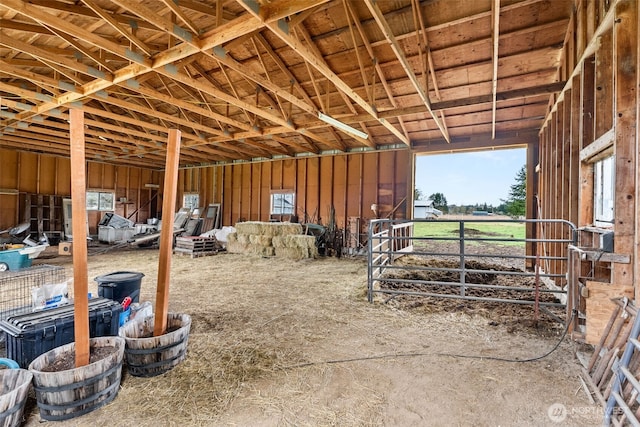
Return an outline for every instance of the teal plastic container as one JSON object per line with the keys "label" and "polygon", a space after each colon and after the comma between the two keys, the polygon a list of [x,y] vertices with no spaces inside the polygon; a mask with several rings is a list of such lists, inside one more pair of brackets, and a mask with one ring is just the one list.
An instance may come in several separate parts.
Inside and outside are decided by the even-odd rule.
{"label": "teal plastic container", "polygon": [[9,270],[11,271],[29,267],[32,265],[32,260],[28,254],[22,254],[19,252],[23,249],[11,249],[7,250],[0,251],[0,272]]}

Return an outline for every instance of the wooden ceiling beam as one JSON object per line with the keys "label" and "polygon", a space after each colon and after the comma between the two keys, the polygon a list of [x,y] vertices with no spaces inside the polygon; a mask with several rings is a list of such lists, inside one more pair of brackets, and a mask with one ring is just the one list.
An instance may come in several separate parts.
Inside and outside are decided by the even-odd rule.
{"label": "wooden ceiling beam", "polygon": [[273,93],[277,96],[295,105],[299,108],[312,115],[317,116],[317,111],[314,106],[308,104],[295,96],[286,90],[281,88],[261,75],[252,71],[246,66],[233,59],[223,48],[215,49],[215,53],[209,54],[207,52],[207,55],[230,68],[242,76],[243,76]]}
{"label": "wooden ceiling beam", "polygon": [[295,0],[274,0],[260,4],[257,2],[245,0],[240,0],[244,7],[249,7],[252,13],[255,13],[263,22],[270,23],[277,21],[280,19],[288,17],[323,4],[330,0],[307,0],[303,1]]}
{"label": "wooden ceiling beam", "polygon": [[[554,83],[502,92],[497,93],[496,97],[498,101],[503,101],[526,97],[555,93],[563,88],[566,82],[556,82]],[[432,104],[432,110],[437,111],[453,108],[476,105],[492,102],[492,94],[443,101]],[[393,108],[379,112],[379,117],[386,118],[400,117],[414,114],[427,113],[425,106],[421,104],[420,105],[398,108]],[[348,124],[369,119],[369,115],[364,114],[356,116],[345,116],[341,120]]]}
{"label": "wooden ceiling beam", "polygon": [[38,48],[23,42],[16,38],[9,37],[0,33],[0,44],[12,49],[23,52],[39,60],[45,60],[51,63],[54,63],[67,68],[73,71],[81,73],[88,76],[95,77],[98,75],[105,80],[109,81],[113,79],[113,75],[109,72],[101,71],[77,61],[72,60],[62,56],[52,54],[43,49]]}
{"label": "wooden ceiling beam", "polygon": [[478,151],[490,149],[505,149],[521,147],[531,143],[538,143],[537,129],[523,131],[518,131],[496,132],[496,139],[491,139],[491,132],[487,133],[480,133],[467,137],[452,137],[450,142],[446,142],[444,139],[424,141],[417,140],[413,141],[412,151],[415,153],[451,153],[465,151]]}
{"label": "wooden ceiling beam", "polygon": [[142,2],[130,0],[110,0],[114,3],[137,16],[154,25],[159,29],[181,40],[186,43],[195,47],[198,47],[198,31],[192,31],[181,27],[161,15],[157,12],[145,6]]}
{"label": "wooden ceiling beam", "polygon": [[[113,84],[134,79],[155,69],[160,69],[174,62],[188,57],[200,51],[193,46],[180,44],[155,55],[152,61],[140,57],[140,63],[135,63],[118,70],[114,73],[113,82],[102,79],[96,79],[84,85],[76,92],[67,92],[56,97],[52,101],[39,105],[34,111],[24,112],[15,120],[17,121],[28,116],[36,115],[58,107],[60,105],[75,101],[87,95],[93,94],[109,87]],[[201,48],[206,49],[233,39],[254,29],[262,24],[254,17],[246,13],[234,20],[206,33],[200,40]],[[13,121],[0,124],[0,127],[12,125]]]}
{"label": "wooden ceiling beam", "polygon": [[[100,19],[102,18],[89,8],[80,5],[67,3],[54,0],[29,0],[29,3],[35,5],[45,8],[82,17],[87,17],[96,19]],[[156,27],[144,21],[139,20],[134,16],[123,13],[111,14],[112,18],[122,25],[128,25],[132,22],[140,28],[143,28],[151,30],[157,30]]]}
{"label": "wooden ceiling beam", "polygon": [[[302,37],[309,47],[311,53],[324,68],[330,69],[329,65],[320,51],[314,43],[310,35],[303,25],[299,25],[295,27],[290,27],[293,29],[293,33],[297,35],[299,32]],[[345,104],[350,110],[354,114],[356,114],[356,111],[347,93],[339,90],[338,93],[342,98]],[[325,112],[329,115],[329,110]],[[299,40],[295,38],[291,38],[294,40]]]}
{"label": "wooden ceiling beam", "polygon": [[251,127],[241,122],[228,117],[222,114],[217,113],[209,109],[206,109],[180,99],[179,98],[166,95],[143,85],[130,86],[125,83],[119,83],[120,86],[136,93],[153,98],[171,105],[174,105],[200,115],[226,124],[244,130],[251,130]]}
{"label": "wooden ceiling beam", "polygon": [[[292,49],[334,84],[337,88],[343,92],[374,118],[393,133],[397,138],[409,146],[409,142],[403,134],[387,121],[383,119],[379,119],[375,110],[363,99],[333,72],[324,61],[298,40],[289,34],[288,30],[281,28],[281,25],[263,21],[262,22],[276,35]],[[260,16],[243,2],[242,4],[245,8],[257,17]],[[286,24],[282,23],[282,27],[287,28]]]}
{"label": "wooden ceiling beam", "polygon": [[316,105],[303,88],[300,83],[295,76],[291,72],[288,67],[276,53],[269,43],[265,39],[263,35],[258,33],[254,37],[258,44],[267,52],[269,56],[286,76],[287,78],[293,85],[298,91],[307,104],[312,106],[317,109]]}
{"label": "wooden ceiling beam", "polygon": [[113,15],[105,11],[92,0],[80,0],[84,3],[97,15],[106,22],[114,29],[124,37],[131,43],[138,47],[145,55],[149,56],[153,53],[146,44],[133,34],[126,30]]}
{"label": "wooden ceiling beam", "polygon": [[179,4],[173,0],[161,0],[176,16],[180,18],[180,19],[192,32],[195,35],[199,34],[199,30],[180,8]]}
{"label": "wooden ceiling beam", "polygon": [[[117,106],[127,111],[134,111],[147,116],[150,118],[154,118],[178,125],[193,129],[202,132],[216,135],[223,136],[223,132],[205,125],[201,125],[192,121],[174,116],[174,115],[164,113],[155,109],[150,108],[135,104],[131,102],[125,101],[114,96],[109,96],[101,98],[95,95],[91,95],[90,98],[116,106]],[[137,119],[135,124],[141,127],[145,127],[149,123],[149,119],[145,118],[144,120],[140,119]],[[171,126],[164,126],[165,129]]]}
{"label": "wooden ceiling beam", "polygon": [[[72,47],[82,54],[91,59],[100,67],[104,68],[107,72],[112,73],[114,70],[114,66],[110,64],[99,55],[84,46],[73,38],[69,36],[65,33],[61,31],[54,29],[50,29],[55,35],[66,42]],[[46,29],[48,27],[45,25]]]}
{"label": "wooden ceiling beam", "polygon": [[127,59],[126,49],[119,45],[113,42],[82,28],[70,23],[69,21],[53,15],[20,0],[3,0],[3,6],[39,22],[44,25],[65,32],[71,36],[87,42],[121,57]]}
{"label": "wooden ceiling beam", "polygon": [[430,114],[446,140],[450,140],[447,130],[444,126],[439,118],[431,108],[430,101],[427,95],[419,83],[404,53],[396,39],[383,14],[377,5],[371,0],[365,0],[366,5],[378,24],[393,51],[416,91]]}

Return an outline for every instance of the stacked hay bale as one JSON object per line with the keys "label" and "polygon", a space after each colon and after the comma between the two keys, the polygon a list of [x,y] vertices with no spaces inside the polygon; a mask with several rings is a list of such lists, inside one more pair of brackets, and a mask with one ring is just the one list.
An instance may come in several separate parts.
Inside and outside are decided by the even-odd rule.
{"label": "stacked hay bale", "polygon": [[243,222],[235,224],[236,232],[228,235],[227,240],[227,251],[233,253],[249,253],[262,256],[272,256],[285,257],[291,259],[315,258],[317,254],[317,249],[315,245],[315,237],[302,234],[303,228],[300,224],[292,223],[250,222]]}

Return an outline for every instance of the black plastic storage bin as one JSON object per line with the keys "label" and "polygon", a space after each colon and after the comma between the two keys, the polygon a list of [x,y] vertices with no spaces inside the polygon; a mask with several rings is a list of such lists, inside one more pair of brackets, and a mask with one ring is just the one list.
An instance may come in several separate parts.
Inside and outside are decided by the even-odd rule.
{"label": "black plastic storage bin", "polygon": [[133,303],[139,302],[140,291],[142,278],[145,277],[143,273],[136,272],[120,271],[96,277],[94,280],[98,283],[98,295],[122,303],[127,296],[131,297]]}
{"label": "black plastic storage bin", "polygon": [[[25,370],[33,360],[42,354],[54,348],[73,342],[75,338],[74,333],[74,306],[72,304],[61,307],[14,316],[0,322],[0,330],[5,332],[7,357],[16,361]],[[89,329],[90,337],[113,336],[118,335],[120,314],[122,310],[122,306],[114,301],[104,298],[89,299]]]}

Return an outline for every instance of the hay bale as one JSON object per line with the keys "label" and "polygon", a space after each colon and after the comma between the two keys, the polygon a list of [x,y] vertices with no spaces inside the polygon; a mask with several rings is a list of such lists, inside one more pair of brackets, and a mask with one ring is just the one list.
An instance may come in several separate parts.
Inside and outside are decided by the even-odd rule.
{"label": "hay bale", "polygon": [[282,223],[281,226],[280,231],[281,235],[299,235],[303,233],[303,228],[301,224],[295,223]]}
{"label": "hay bale", "polygon": [[228,241],[226,246],[227,252],[232,253],[243,253],[247,252],[248,244],[244,244],[237,241]]}
{"label": "hay bale", "polygon": [[314,236],[300,235],[290,235],[286,237],[286,247],[295,248],[305,248],[309,249],[315,247],[315,243],[316,239]]}
{"label": "hay bale", "polygon": [[242,244],[246,245],[250,244],[250,239],[248,234],[244,234],[238,233],[237,236],[237,241]]}
{"label": "hay bale", "polygon": [[286,237],[284,236],[274,236],[272,239],[272,245],[276,248],[282,248],[286,247]]}
{"label": "hay bale", "polygon": [[272,237],[267,236],[263,235],[249,235],[249,240],[251,244],[266,247],[272,246]]}
{"label": "hay bale", "polygon": [[314,241],[313,247],[308,248],[309,254],[309,258],[318,258],[319,255],[317,247],[316,248],[315,243]]}
{"label": "hay bale", "polygon": [[232,232],[227,235],[227,242],[237,242],[237,232]]}
{"label": "hay bale", "polygon": [[283,248],[275,248],[275,255],[279,257],[295,260],[299,260],[309,258],[311,257],[309,248],[297,248],[285,247]]}
{"label": "hay bale", "polygon": [[237,229],[238,234],[253,235],[259,235],[264,234],[262,231],[262,222],[252,221],[242,222],[235,225],[236,231]]}
{"label": "hay bale", "polygon": [[248,248],[248,252],[255,255],[269,257],[274,256],[275,252],[275,248],[271,246],[267,246],[267,247],[260,245],[255,245],[251,244]]}

